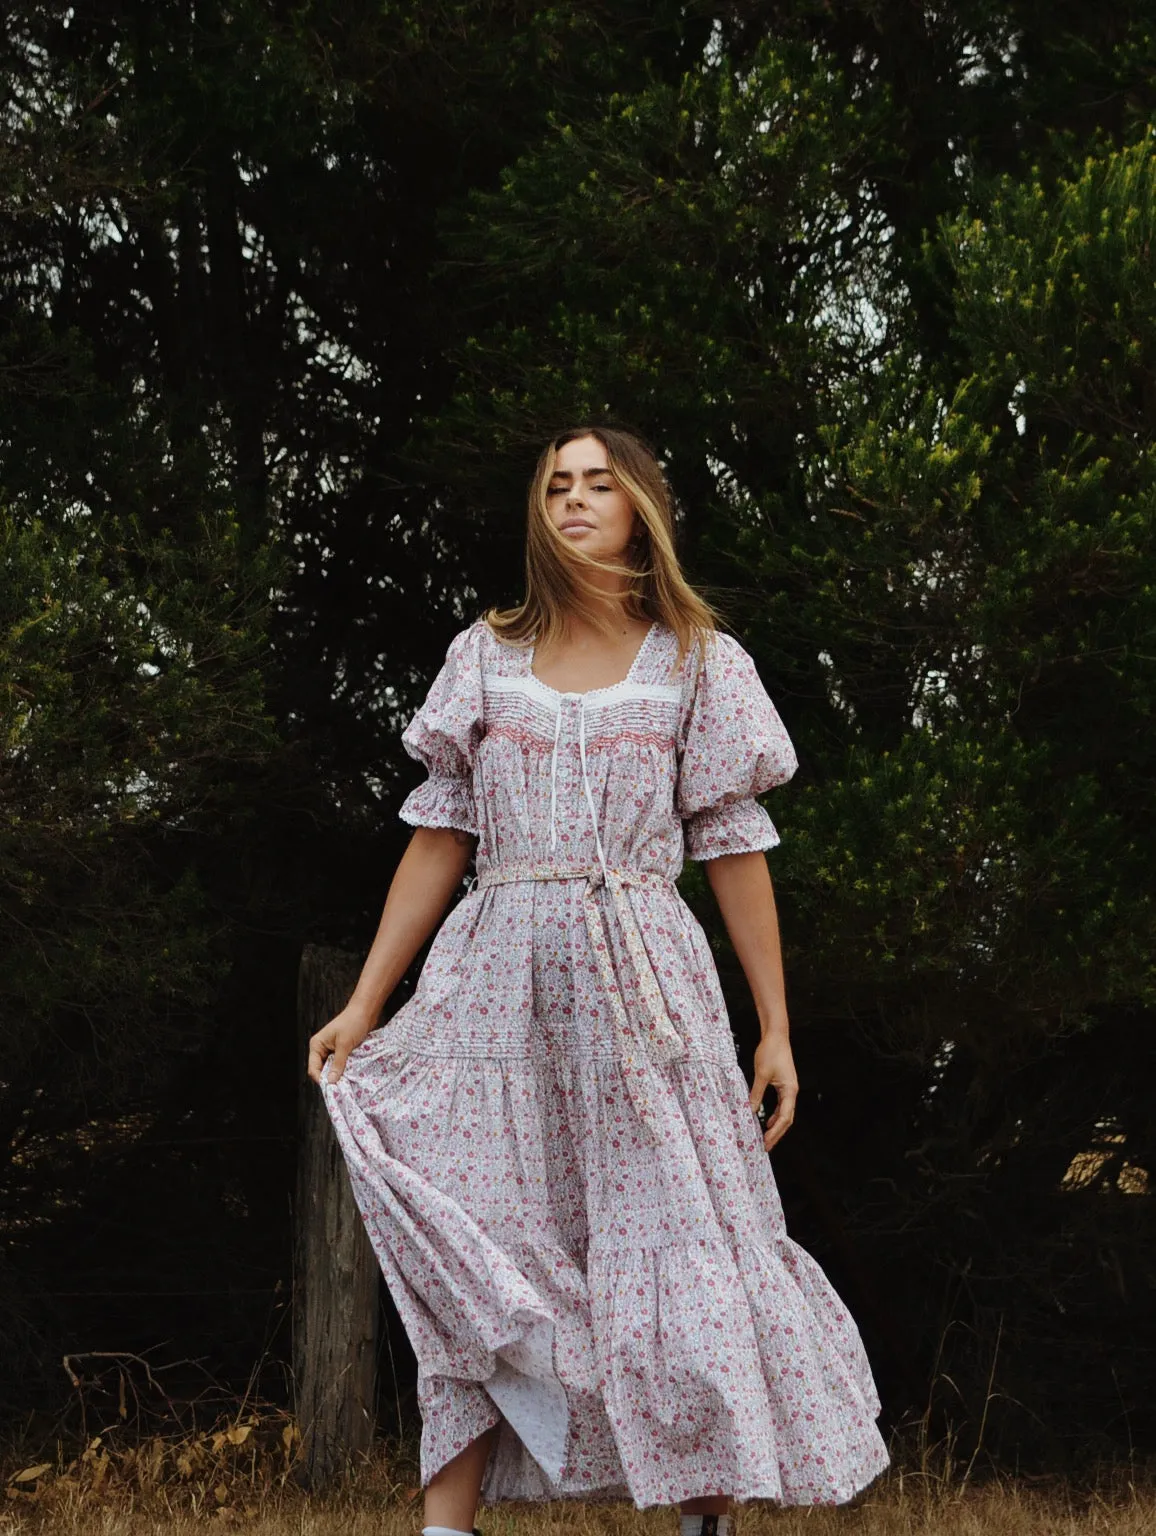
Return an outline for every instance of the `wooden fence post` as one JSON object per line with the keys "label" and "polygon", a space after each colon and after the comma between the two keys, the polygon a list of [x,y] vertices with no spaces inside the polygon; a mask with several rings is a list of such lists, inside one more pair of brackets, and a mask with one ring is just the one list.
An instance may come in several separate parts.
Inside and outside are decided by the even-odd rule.
{"label": "wooden fence post", "polygon": [[336,1476],[357,1453],[368,1452],[372,1442],[380,1270],[350,1187],[346,1167],[318,1086],[304,1075],[308,1038],[346,1005],[361,969],[353,954],[307,943],[299,966],[297,1048],[301,1077],[294,1237],[293,1345],[297,1419],[303,1438],[297,1476],[308,1487],[317,1487]]}

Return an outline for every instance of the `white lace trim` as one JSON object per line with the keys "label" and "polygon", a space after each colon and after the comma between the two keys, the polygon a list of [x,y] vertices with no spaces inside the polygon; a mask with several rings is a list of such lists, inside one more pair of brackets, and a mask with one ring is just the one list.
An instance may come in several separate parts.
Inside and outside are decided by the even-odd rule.
{"label": "white lace trim", "polygon": [[676,685],[638,683],[628,678],[606,687],[581,693],[562,692],[552,689],[531,674],[523,677],[483,674],[483,687],[493,692],[518,693],[540,704],[553,715],[560,712],[563,701],[569,699],[585,699],[587,709],[604,707],[625,700],[679,703],[682,697],[682,688]]}

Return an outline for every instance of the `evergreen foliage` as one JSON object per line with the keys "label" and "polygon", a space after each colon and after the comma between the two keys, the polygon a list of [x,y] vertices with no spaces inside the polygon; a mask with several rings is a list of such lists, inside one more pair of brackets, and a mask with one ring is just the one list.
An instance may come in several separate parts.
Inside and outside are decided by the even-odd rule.
{"label": "evergreen foliage", "polygon": [[[47,7],[23,0],[0,35],[10,132],[1,153],[0,321],[3,761],[0,890],[5,1220],[11,1237],[8,1406],[47,1395],[62,1343],[174,1348],[241,1382],[265,1338],[282,1354],[295,1095],[293,976],[303,938],[367,947],[403,836],[393,810],[414,776],[396,737],[461,623],[519,592],[523,486],[544,435],[583,417],[627,422],[657,442],[681,502],[683,557],[756,658],[800,751],[801,772],[773,798],[784,841],[774,855],[802,1092],[799,1121],[774,1155],[793,1230],[827,1266],[862,1322],[894,1424],[924,1413],[1021,1468],[1151,1447],[1153,1115],[1152,713],[1153,709],[1154,9],[970,3],[933,12],[890,3],[571,6],[375,3]],[[754,1024],[698,871],[683,884],[711,929],[744,1051]]]}

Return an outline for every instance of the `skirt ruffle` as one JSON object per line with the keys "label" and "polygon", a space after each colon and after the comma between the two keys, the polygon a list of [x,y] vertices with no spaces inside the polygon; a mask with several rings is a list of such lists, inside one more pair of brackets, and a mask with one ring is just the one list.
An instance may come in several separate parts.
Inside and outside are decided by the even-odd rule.
{"label": "skirt ruffle", "polygon": [[657,1158],[626,1122],[617,1062],[602,1057],[472,1058],[418,1055],[373,1036],[351,1056],[341,1082],[322,1087],[361,1213],[418,1363],[422,1484],[488,1426],[503,1422],[481,1499],[631,1498],[639,1509],[711,1494],[797,1505],[836,1504],[850,1499],[885,1468],[889,1456],[875,1423],[880,1405],[862,1342],[849,1312],[816,1261],[786,1235],[776,1189],[736,1061],[689,1060],[666,1067],[670,1142]]}

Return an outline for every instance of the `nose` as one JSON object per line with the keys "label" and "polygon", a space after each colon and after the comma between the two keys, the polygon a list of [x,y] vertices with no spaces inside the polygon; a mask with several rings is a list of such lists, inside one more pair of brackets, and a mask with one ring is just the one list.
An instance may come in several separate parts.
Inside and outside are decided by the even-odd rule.
{"label": "nose", "polygon": [[574,486],[567,493],[565,500],[565,506],[567,511],[574,509],[586,507],[580,487]]}

